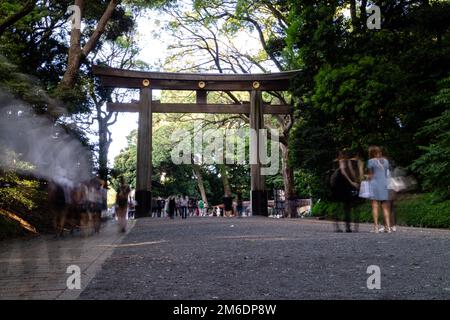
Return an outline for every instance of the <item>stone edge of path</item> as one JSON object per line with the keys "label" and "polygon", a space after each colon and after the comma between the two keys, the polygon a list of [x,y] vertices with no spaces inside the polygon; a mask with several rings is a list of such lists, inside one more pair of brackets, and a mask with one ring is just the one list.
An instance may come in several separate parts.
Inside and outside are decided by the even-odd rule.
{"label": "stone edge of path", "polygon": [[63,292],[54,299],[59,300],[76,300],[80,295],[88,286],[91,281],[95,276],[101,269],[103,264],[112,254],[114,250],[116,245],[120,244],[125,238],[129,234],[136,224],[136,220],[131,220],[128,224],[126,233],[116,239],[92,261],[86,269],[82,270],[82,289],[78,290],[71,290],[67,288],[62,291]]}

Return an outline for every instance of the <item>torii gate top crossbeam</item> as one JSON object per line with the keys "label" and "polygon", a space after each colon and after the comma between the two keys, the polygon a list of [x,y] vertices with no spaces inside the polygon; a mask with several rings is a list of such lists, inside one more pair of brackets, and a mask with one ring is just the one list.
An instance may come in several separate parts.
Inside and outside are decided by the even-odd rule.
{"label": "torii gate top crossbeam", "polygon": [[284,72],[261,74],[223,74],[201,73],[178,73],[156,72],[148,72],[118,69],[98,66],[93,66],[93,73],[100,77],[102,85],[106,87],[129,88],[140,89],[138,88],[149,87],[153,89],[172,90],[195,90],[218,91],[249,91],[253,90],[270,91],[284,91],[289,90],[290,84],[290,80],[302,72],[298,70]]}

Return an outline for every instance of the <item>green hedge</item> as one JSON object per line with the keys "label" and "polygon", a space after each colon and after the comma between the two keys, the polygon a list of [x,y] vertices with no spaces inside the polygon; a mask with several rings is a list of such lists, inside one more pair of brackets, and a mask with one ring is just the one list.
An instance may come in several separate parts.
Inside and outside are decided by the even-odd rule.
{"label": "green hedge", "polygon": [[[442,201],[437,201],[432,194],[422,194],[418,195],[402,195],[395,203],[396,217],[398,225],[419,227],[442,228],[450,228],[450,200]],[[335,212],[337,212],[339,220],[343,220],[344,214],[342,204],[333,202],[320,201],[313,206],[313,216],[319,217],[320,216],[330,219],[334,219]],[[370,201],[362,201],[355,208],[355,214],[359,214],[360,222],[373,222],[372,217]],[[382,212],[380,207],[379,219],[381,224],[382,218]]]}

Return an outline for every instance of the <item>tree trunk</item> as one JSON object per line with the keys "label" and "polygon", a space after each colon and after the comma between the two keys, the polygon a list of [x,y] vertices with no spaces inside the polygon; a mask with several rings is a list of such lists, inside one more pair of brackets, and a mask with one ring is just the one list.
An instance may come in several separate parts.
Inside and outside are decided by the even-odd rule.
{"label": "tree trunk", "polygon": [[[82,53],[81,44],[81,30],[76,28],[72,28],[70,36],[70,45],[69,49],[68,58],[67,68],[59,85],[60,88],[64,90],[72,88],[78,73],[81,62]],[[75,0],[74,5],[80,8],[80,13],[81,17],[83,16],[84,6],[84,0]]]}
{"label": "tree trunk", "polygon": [[361,14],[361,19],[363,23],[367,20],[367,13],[366,9],[367,5],[367,0],[362,0],[361,3],[361,8],[360,6]]}
{"label": "tree trunk", "polygon": [[99,134],[99,176],[102,180],[107,181],[108,177],[108,157],[109,149],[111,142],[108,138],[108,126],[107,121],[101,118],[98,118]]}
{"label": "tree trunk", "polygon": [[205,189],[202,175],[200,166],[196,164],[193,164],[193,169],[194,173],[197,178],[198,185],[203,202],[206,204],[208,203]]}
{"label": "tree trunk", "polygon": [[356,29],[358,29],[359,28],[357,16],[357,11],[356,0],[350,0],[350,11],[352,26]]}
{"label": "tree trunk", "polygon": [[231,188],[228,177],[228,172],[227,174],[226,166],[223,164],[218,164],[220,172],[223,185],[224,189],[224,197],[232,197]]}
{"label": "tree trunk", "polygon": [[76,78],[77,77],[81,62],[82,52],[80,45],[81,34],[81,30],[77,29],[72,29],[71,40],[70,49],[69,47],[68,63],[67,68],[61,81],[60,86],[61,89],[70,89],[72,88]]}
{"label": "tree trunk", "polygon": [[291,166],[289,166],[289,147],[281,142],[280,144],[282,156],[282,172],[284,185],[285,197],[286,200],[285,205],[285,217],[295,218],[297,215],[296,208],[292,205],[291,201],[295,198],[296,194],[295,195],[294,178],[294,173]]}
{"label": "tree trunk", "polygon": [[[98,23],[93,33],[88,40],[83,48],[81,48],[81,30],[73,28],[71,34],[70,45],[67,69],[59,86],[62,89],[71,89],[75,83],[81,64],[81,59],[88,56],[90,54],[97,44],[105,30],[107,25],[120,1],[118,0],[111,0],[108,5]],[[83,17],[84,0],[75,0],[75,5],[80,6],[81,14]]]}

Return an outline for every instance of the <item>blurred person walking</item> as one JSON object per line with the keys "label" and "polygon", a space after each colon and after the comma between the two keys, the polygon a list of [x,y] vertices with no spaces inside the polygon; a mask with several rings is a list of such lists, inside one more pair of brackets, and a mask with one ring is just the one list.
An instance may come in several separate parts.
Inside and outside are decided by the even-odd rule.
{"label": "blurred person walking", "polygon": [[200,216],[205,216],[204,205],[204,203],[202,199],[201,198],[198,202],[198,208],[200,212]]}
{"label": "blurred person walking", "polygon": [[236,209],[238,217],[242,217],[243,215],[243,205],[242,194],[240,191],[237,193],[236,208]]}
{"label": "blurred person walking", "polygon": [[359,191],[362,182],[365,178],[365,164],[362,158],[360,153],[356,151],[351,152],[350,164],[350,173],[353,181],[355,181],[358,185],[357,195],[354,198],[351,204],[352,208],[351,214],[353,217],[354,229],[355,233],[359,231],[359,222],[360,218],[359,211],[354,209],[354,205],[361,203],[361,199],[359,196]]}
{"label": "blurred person walking", "polygon": [[185,197],[181,197],[180,200],[181,214],[183,219],[187,219],[188,215],[188,209],[189,197],[187,196],[183,196]]}
{"label": "blurred person walking", "polygon": [[162,211],[164,207],[164,203],[163,202],[164,200],[160,197],[158,197],[156,201],[157,211],[156,215],[159,219],[161,217]]}
{"label": "blurred person walking", "polygon": [[67,211],[68,202],[66,205],[66,200],[65,193],[63,187],[59,184],[53,181],[49,181],[48,184],[48,190],[47,190],[49,206],[50,211],[53,217],[53,224],[55,232],[55,237],[62,236],[64,228]]}
{"label": "blurred person walking", "polygon": [[181,208],[181,196],[179,195],[178,194],[175,198],[176,209],[175,210],[175,216],[182,215]]}
{"label": "blurred person walking", "polygon": [[128,219],[133,219],[135,218],[136,206],[136,202],[134,199],[133,191],[134,190],[130,191],[128,198],[128,214],[127,212]]}
{"label": "blurred person walking", "polygon": [[168,200],[168,211],[169,217],[170,219],[174,219],[176,207],[176,201],[174,196],[170,196]]}
{"label": "blurred person walking", "polygon": [[92,235],[94,230],[94,222],[96,210],[97,194],[96,196],[97,188],[95,179],[91,179],[87,184],[86,203],[87,218],[85,217],[81,220],[83,221],[82,225],[83,233],[85,235]]}
{"label": "blurred person walking", "polygon": [[100,229],[101,221],[101,214],[103,206],[103,195],[102,191],[103,187],[103,181],[94,177],[90,182],[88,186],[88,190],[87,199],[88,203],[89,223],[88,222],[89,233],[91,233],[91,227],[94,233],[99,233]]}
{"label": "blurred person walking", "polygon": [[[357,159],[350,157],[350,152],[346,150],[342,150],[338,154],[336,161],[336,168],[330,180],[331,187],[334,198],[343,204],[346,232],[352,232],[351,225],[351,218],[355,204],[358,199],[359,187],[361,180],[361,167]],[[335,232],[344,232],[340,229],[339,222],[338,212],[335,212]],[[355,221],[355,231],[359,231],[357,225],[358,221]]]}
{"label": "blurred person walking", "polygon": [[123,233],[126,232],[126,225],[127,221],[126,219],[128,203],[128,196],[130,192],[131,191],[129,186],[125,183],[123,176],[120,179],[120,185],[119,190],[116,196],[116,206],[117,204],[116,214],[118,218],[119,231]]}
{"label": "blurred person walking", "polygon": [[82,236],[87,236],[87,228],[89,219],[87,211],[87,186],[83,183],[78,183],[71,191],[71,207],[69,213],[69,222],[71,226],[70,234],[74,234],[74,231],[78,228]]}
{"label": "blurred person walking", "polygon": [[377,233],[380,231],[378,227],[378,219],[379,203],[381,205],[386,226],[385,225],[384,232],[390,233],[391,231],[390,202],[388,186],[388,178],[389,162],[383,155],[380,147],[376,146],[371,146],[368,151],[369,155],[368,168],[368,176],[371,194],[372,205],[372,209],[374,224],[373,232]]}
{"label": "blurred person walking", "polygon": [[100,215],[100,221],[101,223],[102,213],[106,216],[108,209],[108,188],[107,181],[103,180],[101,180],[101,191],[102,205],[102,209]]}
{"label": "blurred person walking", "polygon": [[169,198],[163,199],[164,201],[163,216],[161,217],[167,217],[169,214]]}
{"label": "blurred person walking", "polygon": [[188,213],[190,217],[191,215],[191,217],[195,215],[195,210],[196,212],[195,207],[196,209],[195,203],[196,203],[195,199],[191,198],[188,198]]}
{"label": "blurred person walking", "polygon": [[[388,185],[390,204],[390,215],[391,231],[395,232],[397,223],[395,205],[400,193],[406,190],[410,189],[410,190],[414,189],[418,182],[411,176],[407,176],[406,170],[400,167],[396,166],[394,162],[390,159],[388,159],[390,165],[389,169],[388,180]],[[386,228],[386,222],[385,225]]]}

